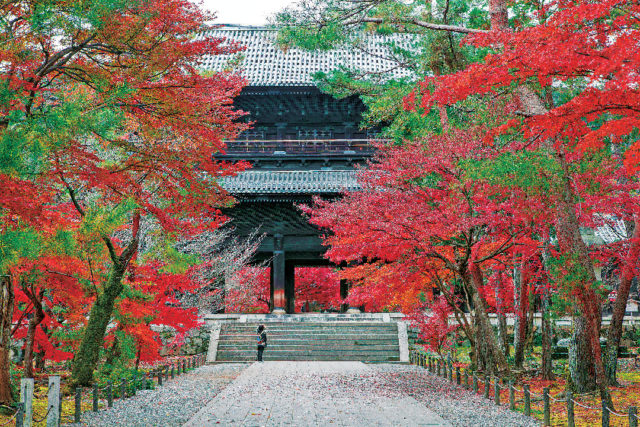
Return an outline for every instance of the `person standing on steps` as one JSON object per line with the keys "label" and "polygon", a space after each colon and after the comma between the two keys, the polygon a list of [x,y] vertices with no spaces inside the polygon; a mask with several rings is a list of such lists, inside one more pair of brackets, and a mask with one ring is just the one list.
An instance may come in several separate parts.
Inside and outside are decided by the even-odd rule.
{"label": "person standing on steps", "polygon": [[264,350],[267,345],[267,334],[265,330],[265,326],[261,324],[257,329],[257,361],[262,363],[263,354]]}

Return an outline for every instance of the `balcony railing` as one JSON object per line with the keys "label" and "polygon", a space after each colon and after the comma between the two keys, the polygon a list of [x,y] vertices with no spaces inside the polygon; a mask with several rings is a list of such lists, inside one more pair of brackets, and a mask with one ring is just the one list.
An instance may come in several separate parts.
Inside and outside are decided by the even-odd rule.
{"label": "balcony railing", "polygon": [[226,155],[256,154],[261,155],[339,155],[350,154],[371,155],[375,150],[371,143],[371,140],[363,139],[307,140],[244,140],[228,141]]}

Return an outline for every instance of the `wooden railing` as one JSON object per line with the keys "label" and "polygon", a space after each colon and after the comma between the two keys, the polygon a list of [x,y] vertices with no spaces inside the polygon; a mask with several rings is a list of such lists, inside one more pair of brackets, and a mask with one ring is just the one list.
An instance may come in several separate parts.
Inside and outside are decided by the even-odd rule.
{"label": "wooden railing", "polygon": [[303,155],[335,155],[352,154],[371,155],[375,150],[369,139],[342,139],[320,140],[310,140],[244,140],[228,141],[226,155],[249,154],[253,154],[276,155],[280,154]]}

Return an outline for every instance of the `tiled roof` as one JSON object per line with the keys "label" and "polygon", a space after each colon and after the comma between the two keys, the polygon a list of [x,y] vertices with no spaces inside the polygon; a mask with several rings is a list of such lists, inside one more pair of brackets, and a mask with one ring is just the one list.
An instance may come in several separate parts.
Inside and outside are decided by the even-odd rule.
{"label": "tiled roof", "polygon": [[[328,72],[343,67],[357,71],[379,73],[383,75],[388,71],[387,77],[397,78],[410,77],[411,73],[405,69],[397,67],[397,63],[388,59],[392,54],[387,46],[390,41],[406,49],[411,49],[412,41],[409,35],[365,35],[361,50],[342,48],[326,51],[306,51],[293,48],[284,52],[275,45],[276,30],[253,27],[221,27],[207,31],[207,35],[234,40],[247,48],[241,53],[244,57],[241,67],[243,76],[248,79],[250,86],[275,86],[296,85],[301,86],[313,84],[312,75],[319,71]],[[208,55],[203,60],[203,68],[208,71],[221,71],[227,67],[231,55]]]}
{"label": "tiled roof", "polygon": [[309,170],[303,171],[255,171],[251,170],[240,173],[236,176],[222,178],[221,183],[223,188],[232,194],[315,194],[328,193],[335,194],[345,190],[354,191],[360,188],[356,178],[356,171]]}
{"label": "tiled roof", "polygon": [[627,234],[626,227],[624,221],[615,218],[609,217],[607,222],[600,226],[595,229],[595,235],[601,239],[604,243],[609,244],[618,241],[626,239]]}

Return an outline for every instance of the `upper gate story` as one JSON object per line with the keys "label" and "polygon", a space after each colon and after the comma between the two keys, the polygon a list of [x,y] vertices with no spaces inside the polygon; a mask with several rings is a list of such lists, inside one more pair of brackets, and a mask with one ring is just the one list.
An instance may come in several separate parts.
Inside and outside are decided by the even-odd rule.
{"label": "upper gate story", "polygon": [[363,35],[363,41],[356,50],[352,47],[323,51],[282,50],[276,44],[276,31],[264,28],[228,26],[211,29],[208,34],[244,46],[246,50],[230,55],[212,55],[203,59],[206,71],[219,72],[234,67],[249,83],[234,101],[235,107],[249,113],[244,119],[254,124],[234,141],[227,141],[227,152],[219,154],[221,159],[232,161],[244,160],[252,163],[252,169],[222,180],[223,187],[236,197],[239,203],[227,212],[236,235],[248,236],[257,228],[266,236],[256,255],[256,260],[271,259],[273,307],[291,310],[294,295],[293,270],[296,266],[326,264],[320,230],[309,224],[296,205],[309,202],[315,194],[327,198],[337,197],[343,190],[358,190],[354,166],[367,160],[374,153],[369,141],[377,136],[378,129],[360,129],[365,107],[358,96],[337,98],[321,92],[316,86],[313,76],[319,72],[326,73],[341,69],[378,74],[394,78],[410,77],[407,71],[398,67],[388,43],[405,44],[409,49],[410,39],[393,36]]}

